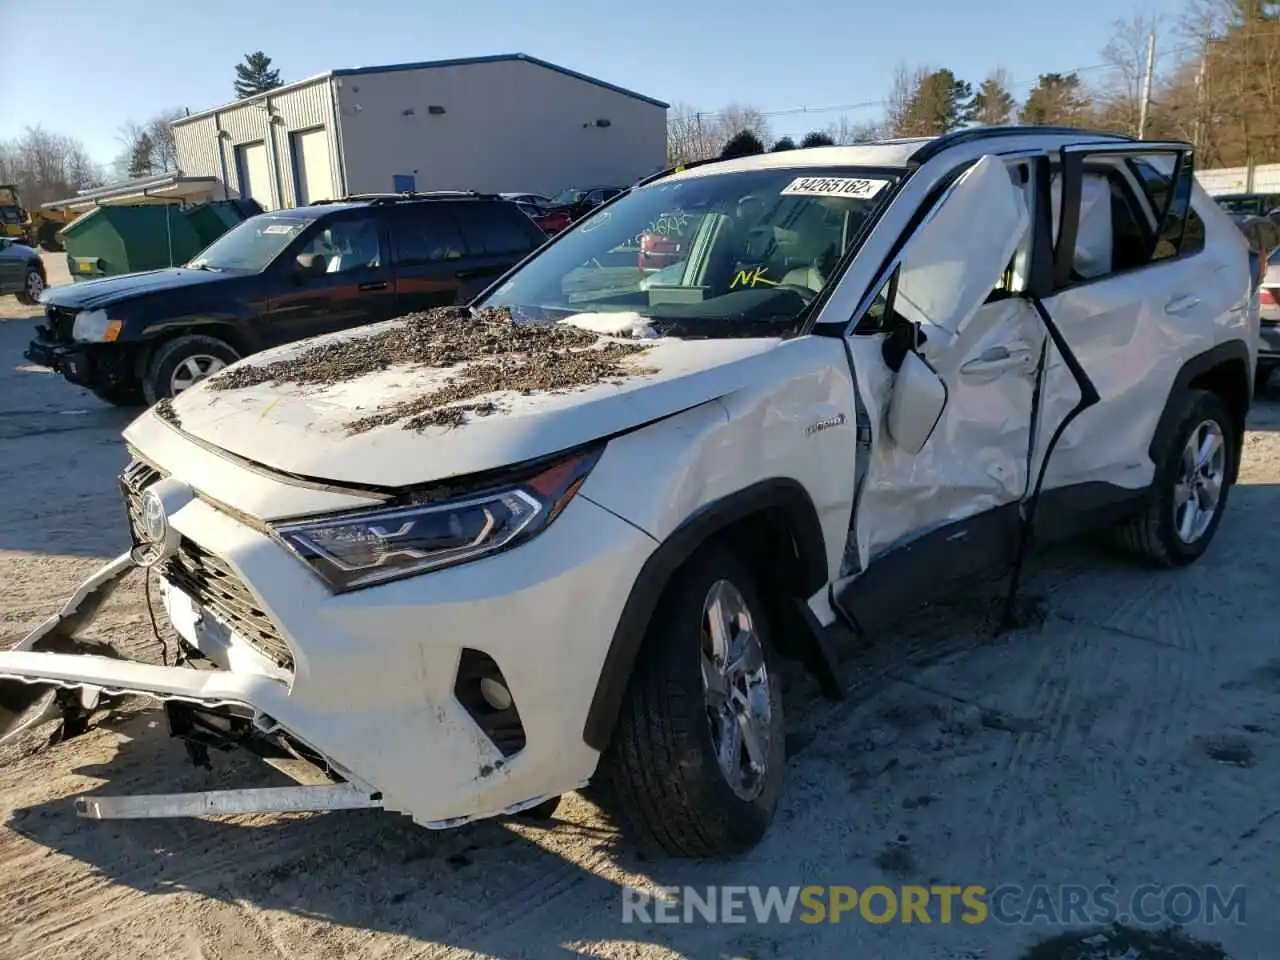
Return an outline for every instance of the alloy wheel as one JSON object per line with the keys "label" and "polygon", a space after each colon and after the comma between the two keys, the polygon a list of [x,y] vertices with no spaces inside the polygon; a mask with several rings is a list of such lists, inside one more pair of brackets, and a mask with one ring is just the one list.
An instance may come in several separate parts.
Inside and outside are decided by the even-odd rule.
{"label": "alloy wheel", "polygon": [[220,358],[205,354],[195,354],[184,359],[178,364],[170,378],[170,394],[176,395],[193,386],[200,381],[223,369],[227,364]]}
{"label": "alloy wheel", "polygon": [[37,300],[44,291],[45,285],[43,278],[37,271],[33,270],[28,272],[26,282],[26,292],[29,298],[34,301]]}
{"label": "alloy wheel", "polygon": [[718,764],[727,783],[738,797],[749,802],[759,796],[765,786],[770,745],[772,710],[770,698],[770,679],[756,622],[741,592],[729,580],[719,580],[710,587],[703,604],[701,668],[706,713]]}
{"label": "alloy wheel", "polygon": [[1182,452],[1174,488],[1173,506],[1175,527],[1180,540],[1187,544],[1195,543],[1206,533],[1218,512],[1222,496],[1226,464],[1225,438],[1221,427],[1215,420],[1204,420],[1192,431]]}

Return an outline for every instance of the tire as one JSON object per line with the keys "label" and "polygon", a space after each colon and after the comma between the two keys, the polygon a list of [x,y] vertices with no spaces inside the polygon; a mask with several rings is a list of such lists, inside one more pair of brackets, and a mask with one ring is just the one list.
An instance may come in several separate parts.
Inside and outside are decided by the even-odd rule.
{"label": "tire", "polygon": [[[1157,465],[1150,495],[1144,509],[1120,530],[1120,543],[1128,552],[1155,567],[1174,568],[1191,564],[1205,552],[1216,533],[1226,506],[1236,466],[1238,426],[1222,399],[1214,393],[1190,389],[1181,399],[1177,425],[1164,449],[1157,453]],[[1189,526],[1190,538],[1180,533],[1178,519],[1184,515],[1175,504],[1185,486],[1182,481],[1186,473],[1184,457],[1195,434],[1199,444],[1212,428],[1208,425],[1215,425],[1221,450],[1219,457],[1215,454],[1210,472],[1216,477],[1218,493],[1210,514]],[[1199,485],[1192,489],[1191,498],[1197,500]],[[1203,506],[1206,498],[1200,497]]]}
{"label": "tire", "polygon": [[119,407],[132,407],[145,405],[144,393],[141,385],[137,383],[109,385],[95,385],[90,388],[92,393],[99,399],[108,404]]}
{"label": "tire", "polygon": [[[602,803],[613,809],[641,846],[653,854],[682,857],[715,857],[745,853],[757,844],[772,821],[786,770],[781,678],[764,607],[747,565],[725,549],[711,544],[701,549],[677,571],[655,610],[628,687],[615,734],[601,761]],[[744,605],[759,645],[757,681],[753,703],[760,710],[767,704],[767,716],[756,715],[762,743],[756,754],[764,759],[763,772],[740,781],[735,790],[717,758],[712,713],[702,671],[705,646],[714,642],[704,623],[714,589],[730,609],[739,601]],[[736,754],[741,766],[746,758],[741,747]],[[727,707],[714,715],[728,717]]]}
{"label": "tire", "polygon": [[187,387],[175,388],[177,383],[187,379],[181,373],[195,374],[199,369],[204,375],[195,377],[187,385],[192,385],[200,379],[240,359],[239,353],[225,341],[208,335],[185,335],[163,343],[155,349],[148,364],[143,383],[144,398],[147,404],[152,405],[162,399],[170,398]]}
{"label": "tire", "polygon": [[63,250],[56,237],[61,224],[54,221],[46,221],[41,223],[37,235],[39,246],[43,249],[50,252],[58,252]]}
{"label": "tire", "polygon": [[46,285],[44,275],[41,269],[34,264],[30,264],[25,272],[22,290],[17,293],[17,298],[21,304],[32,306],[39,304],[39,296],[43,293]]}

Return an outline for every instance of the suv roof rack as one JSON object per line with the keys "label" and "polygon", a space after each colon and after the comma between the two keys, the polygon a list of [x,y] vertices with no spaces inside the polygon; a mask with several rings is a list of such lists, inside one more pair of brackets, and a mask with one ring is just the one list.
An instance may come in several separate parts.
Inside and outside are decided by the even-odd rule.
{"label": "suv roof rack", "polygon": [[1136,138],[1119,133],[1056,125],[1000,125],[964,129],[941,135],[923,144],[909,159],[912,164],[921,165],[944,150],[957,145],[989,139],[1039,134],[1062,135],[1071,135],[1124,142],[1137,142]]}
{"label": "suv roof rack", "polygon": [[380,205],[408,202],[453,199],[477,199],[496,200],[502,198],[496,193],[483,193],[472,190],[439,190],[421,192],[411,191],[399,193],[371,193],[353,194],[333,199],[312,201],[309,206],[343,203],[368,203],[372,205]]}

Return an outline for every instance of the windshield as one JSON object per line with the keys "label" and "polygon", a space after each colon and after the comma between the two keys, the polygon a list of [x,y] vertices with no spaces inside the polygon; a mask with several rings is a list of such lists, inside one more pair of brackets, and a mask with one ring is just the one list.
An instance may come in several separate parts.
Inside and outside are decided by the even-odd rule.
{"label": "windshield", "polygon": [[509,308],[517,321],[549,321],[580,313],[622,313],[641,316],[667,335],[717,337],[783,334],[787,326],[796,324],[836,270],[843,256],[860,242],[889,196],[900,174],[879,169],[857,168],[790,169],[696,176],[659,182],[633,191],[578,224],[523,267],[478,306]]}
{"label": "windshield", "polygon": [[242,222],[224,234],[187,264],[189,268],[259,272],[271,263],[297,235],[314,221],[307,219],[300,219],[281,216],[256,216]]}

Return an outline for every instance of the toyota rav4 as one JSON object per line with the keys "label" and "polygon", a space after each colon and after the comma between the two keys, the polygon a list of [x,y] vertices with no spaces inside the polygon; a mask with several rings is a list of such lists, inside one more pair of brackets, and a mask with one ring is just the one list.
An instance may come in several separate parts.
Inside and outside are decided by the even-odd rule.
{"label": "toyota rav4", "polygon": [[[113,697],[138,694],[164,702],[171,728],[197,755],[210,744],[242,744],[305,769],[300,787],[173,797],[90,798],[81,812],[102,817],[377,805],[434,828],[537,808],[591,782],[639,839],[675,856],[746,851],[767,831],[785,781],[783,658],[800,663],[835,698],[841,646],[980,572],[1004,568],[1015,583],[1027,546],[1101,526],[1154,567],[1190,565],[1211,545],[1237,474],[1258,343],[1258,304],[1242,233],[1193,180],[1191,147],[1055,128],[985,128],[932,139],[801,150],[679,167],[637,185],[520,262],[471,304],[279,347],[247,358],[142,415],[124,433],[134,459],[121,478],[134,542],[0,661],[0,726],[11,734],[60,708],[69,731]],[[133,662],[73,636],[128,571],[157,576],[169,622],[182,640],[178,666]],[[673,214],[689,221],[678,261],[649,276],[636,268],[634,238]]]}

